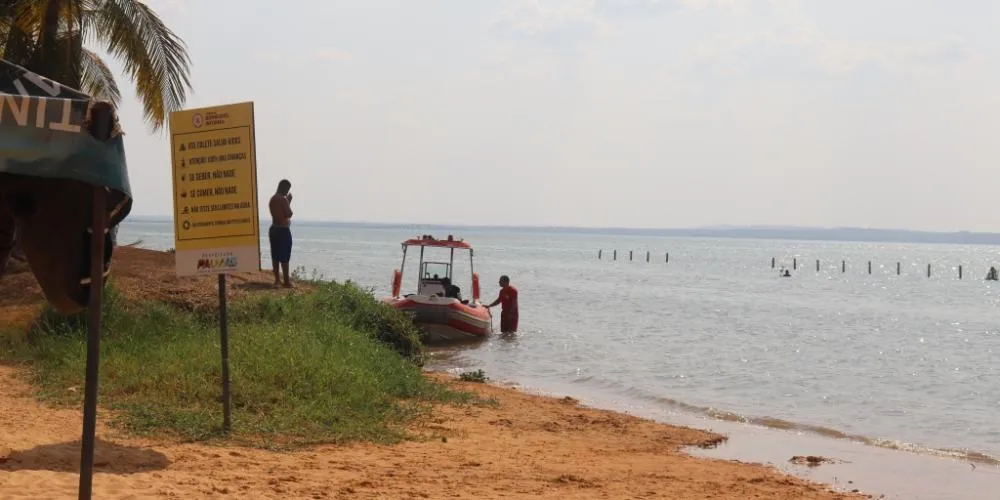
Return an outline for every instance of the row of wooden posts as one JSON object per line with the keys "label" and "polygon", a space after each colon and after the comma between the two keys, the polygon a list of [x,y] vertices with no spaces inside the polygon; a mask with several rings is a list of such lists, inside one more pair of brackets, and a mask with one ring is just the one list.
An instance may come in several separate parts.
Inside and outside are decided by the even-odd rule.
{"label": "row of wooden posts", "polygon": [[[958,279],[963,279],[963,265],[957,266]],[[901,275],[902,268],[900,262],[896,262],[896,274]],[[815,262],[816,273],[821,270],[821,262],[818,258]],[[927,277],[931,277],[932,273],[932,265],[928,264],[926,270]],[[645,262],[651,262],[651,252],[646,250],[645,257]],[[841,260],[841,269],[842,273],[846,273],[846,260]],[[867,268],[868,274],[872,274],[872,261],[867,261]],[[629,250],[628,255],[628,261],[634,261],[634,251]],[[793,257],[793,270],[798,270],[798,259]],[[777,259],[772,256],[771,263],[771,268],[774,269],[777,265]],[[617,250],[612,250],[612,260],[617,261]],[[669,264],[669,252],[664,253],[664,262]],[[603,249],[598,249],[598,259],[603,259]]]}
{"label": "row of wooden posts", "polygon": [[[651,261],[651,251],[646,251],[645,259],[646,263]],[[669,252],[665,252],[664,262],[669,264]],[[631,249],[628,254],[628,260],[633,262],[633,252]],[[603,259],[603,250],[599,248],[598,253],[598,259]],[[617,260],[617,250],[613,250],[612,256],[612,260]]]}
{"label": "row of wooden posts", "polygon": [[[963,266],[959,265],[957,268],[958,279],[963,279]],[[932,265],[927,263],[926,274],[928,278],[932,276]],[[896,274],[901,275],[902,268],[901,266],[901,262],[896,262]],[[845,260],[841,260],[841,272],[845,273],[847,268]],[[867,261],[867,270],[868,274],[872,274],[872,261]],[[816,273],[820,271],[821,262],[818,258],[815,262]],[[798,262],[797,258],[793,258],[793,270],[798,270]],[[777,263],[776,258],[772,257],[771,262],[771,268],[774,269]]]}
{"label": "row of wooden posts", "polygon": [[[958,279],[963,279],[963,265],[957,266]],[[927,277],[931,277],[932,273],[932,265],[927,263],[926,273]],[[816,272],[821,271],[821,261],[816,258],[815,265]],[[896,262],[896,274],[901,275],[902,268],[900,262]],[[651,252],[646,250],[645,257],[645,262],[651,262]],[[842,273],[846,273],[846,260],[841,260],[841,269]],[[872,261],[867,261],[867,268],[868,274],[872,274]],[[628,255],[628,261],[634,261],[634,251],[629,250]],[[798,259],[793,257],[793,270],[798,270]],[[771,262],[771,269],[776,268],[777,264],[776,258],[772,257]],[[617,262],[617,250],[612,250],[612,260]],[[664,262],[669,264],[669,252],[664,253]],[[603,259],[603,249],[598,249],[598,259]]]}

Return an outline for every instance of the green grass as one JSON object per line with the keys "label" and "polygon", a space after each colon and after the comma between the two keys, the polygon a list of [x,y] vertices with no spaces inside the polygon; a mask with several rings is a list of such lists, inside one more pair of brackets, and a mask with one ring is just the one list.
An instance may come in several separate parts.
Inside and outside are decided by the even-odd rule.
{"label": "green grass", "polygon": [[464,372],[459,375],[459,379],[466,382],[485,383],[489,380],[485,373],[481,368],[477,370],[468,372]]}
{"label": "green grass", "polygon": [[[474,403],[473,395],[450,391],[423,376],[420,366],[424,353],[417,330],[405,316],[379,302],[369,293],[351,284],[316,283],[314,291],[286,296],[263,296],[230,305],[229,329],[233,419],[233,433],[228,437],[247,444],[271,447],[358,440],[390,443],[405,438],[404,425],[435,402]],[[113,283],[108,286],[105,300],[99,404],[114,411],[117,426],[135,434],[166,434],[189,440],[211,440],[222,437],[220,346],[217,317],[180,311],[162,303],[127,303],[116,293]],[[0,353],[7,362],[27,362],[42,398],[53,402],[78,405],[82,399],[86,344],[85,317],[65,318],[45,312],[24,342],[3,345]]]}

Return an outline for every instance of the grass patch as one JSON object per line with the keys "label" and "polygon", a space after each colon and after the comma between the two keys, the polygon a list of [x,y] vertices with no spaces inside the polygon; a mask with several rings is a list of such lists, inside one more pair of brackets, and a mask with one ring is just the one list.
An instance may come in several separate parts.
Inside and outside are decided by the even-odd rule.
{"label": "grass patch", "polygon": [[[392,443],[405,437],[403,426],[435,402],[467,403],[476,401],[473,395],[448,390],[422,375],[423,348],[416,328],[407,318],[353,284],[312,283],[316,290],[298,294],[253,297],[230,305],[230,368],[232,384],[233,438],[246,444],[271,447],[358,440]],[[136,434],[167,434],[189,440],[210,440],[221,436],[221,399],[220,350],[217,317],[181,311],[161,303],[127,303],[110,283],[106,289],[100,391],[101,405],[115,411],[117,426]],[[64,318],[50,311],[43,314],[24,342],[5,345],[0,353],[9,361],[26,361],[31,363],[33,380],[46,400],[71,404],[81,403],[86,351],[85,316]]]}
{"label": "grass patch", "polygon": [[464,372],[459,375],[459,379],[466,382],[485,383],[489,380],[485,373],[481,368],[477,370],[468,372]]}

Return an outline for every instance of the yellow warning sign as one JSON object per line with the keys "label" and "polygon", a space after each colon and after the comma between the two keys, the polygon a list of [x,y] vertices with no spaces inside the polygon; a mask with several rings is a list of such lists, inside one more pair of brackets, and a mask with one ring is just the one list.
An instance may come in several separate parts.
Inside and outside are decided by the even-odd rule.
{"label": "yellow warning sign", "polygon": [[173,171],[176,273],[182,275],[213,274],[260,270],[260,257],[253,102],[177,111],[170,114],[170,127]]}

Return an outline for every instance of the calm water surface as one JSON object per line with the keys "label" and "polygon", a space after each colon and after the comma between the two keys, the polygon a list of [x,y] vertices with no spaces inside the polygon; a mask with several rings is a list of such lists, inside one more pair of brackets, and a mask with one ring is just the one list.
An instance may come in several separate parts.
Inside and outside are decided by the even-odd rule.
{"label": "calm water surface", "polygon": [[[653,408],[658,413],[696,414],[835,435],[841,433],[876,444],[924,450],[960,450],[1000,457],[1000,431],[995,414],[1000,403],[997,362],[1000,351],[996,283],[982,280],[990,264],[1000,264],[1000,247],[691,239],[479,229],[455,232],[476,247],[476,269],[482,277],[484,301],[497,294],[496,277],[507,273],[520,291],[520,334],[510,338],[495,338],[479,345],[437,352],[437,367],[483,368],[489,376],[544,390],[567,390],[608,405]],[[293,264],[340,281],[350,279],[385,295],[401,257],[400,241],[429,231],[419,227],[372,227],[300,224],[294,227]],[[143,246],[162,249],[173,247],[172,225],[166,222],[127,222],[119,232],[122,244],[141,239]],[[800,266],[791,279],[782,279],[769,267],[772,256],[789,268],[795,256]],[[467,277],[467,259],[461,259],[455,276]],[[467,297],[472,292],[467,280],[457,282]],[[618,261],[610,261],[611,249],[618,249]],[[958,280],[957,266],[963,265],[964,280]],[[597,260],[597,249],[604,248],[604,260]],[[627,261],[630,248],[636,260]]]}

